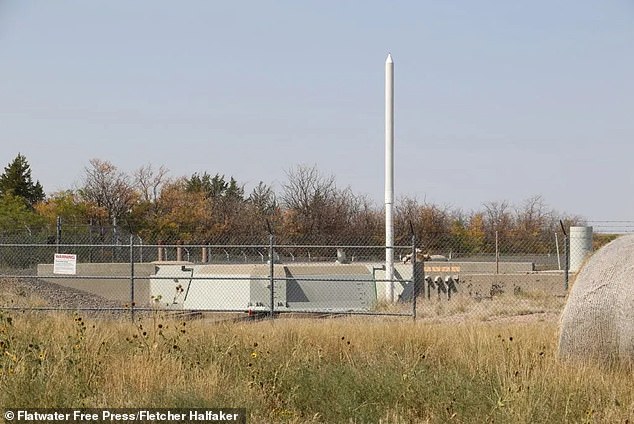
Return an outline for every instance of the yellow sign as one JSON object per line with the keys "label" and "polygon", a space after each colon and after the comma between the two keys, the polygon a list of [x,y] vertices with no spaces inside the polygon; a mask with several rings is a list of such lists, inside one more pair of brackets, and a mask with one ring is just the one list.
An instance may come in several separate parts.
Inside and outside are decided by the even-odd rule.
{"label": "yellow sign", "polygon": [[424,269],[425,271],[434,272],[440,272],[447,273],[460,272],[460,266],[425,266]]}

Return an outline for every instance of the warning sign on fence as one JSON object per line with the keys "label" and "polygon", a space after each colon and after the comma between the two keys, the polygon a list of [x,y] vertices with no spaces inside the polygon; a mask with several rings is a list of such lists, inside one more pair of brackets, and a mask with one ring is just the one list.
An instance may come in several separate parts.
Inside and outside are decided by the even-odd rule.
{"label": "warning sign on fence", "polygon": [[76,275],[76,268],[77,256],[74,254],[54,254],[54,260],[53,273],[57,274]]}

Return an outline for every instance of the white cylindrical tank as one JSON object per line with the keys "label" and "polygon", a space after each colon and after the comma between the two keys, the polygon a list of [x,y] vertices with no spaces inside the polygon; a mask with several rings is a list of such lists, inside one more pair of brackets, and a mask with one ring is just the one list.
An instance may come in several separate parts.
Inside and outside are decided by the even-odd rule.
{"label": "white cylindrical tank", "polygon": [[578,272],[586,259],[592,252],[593,226],[574,226],[570,228],[570,272]]}

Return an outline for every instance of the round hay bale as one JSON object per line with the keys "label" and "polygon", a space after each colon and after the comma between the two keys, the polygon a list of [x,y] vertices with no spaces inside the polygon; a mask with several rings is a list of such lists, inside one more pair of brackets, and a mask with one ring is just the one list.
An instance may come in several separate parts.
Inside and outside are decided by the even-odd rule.
{"label": "round hay bale", "polygon": [[580,271],[575,281],[561,317],[558,356],[563,359],[586,360],[606,362],[627,362],[634,363],[634,235],[620,237],[605,246],[591,256]]}

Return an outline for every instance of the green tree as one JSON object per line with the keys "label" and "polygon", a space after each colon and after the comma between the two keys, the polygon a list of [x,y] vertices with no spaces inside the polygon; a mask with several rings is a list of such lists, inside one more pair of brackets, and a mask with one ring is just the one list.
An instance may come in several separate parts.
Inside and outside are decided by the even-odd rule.
{"label": "green tree", "polygon": [[248,199],[250,205],[263,216],[267,216],[273,214],[278,207],[276,196],[273,188],[260,181],[258,185],[253,189]]}
{"label": "green tree", "polygon": [[229,182],[226,181],[224,175],[217,174],[213,177],[205,171],[202,175],[195,173],[190,178],[185,180],[185,188],[187,192],[200,192],[204,193],[206,197],[211,199],[226,198],[243,200],[244,190],[232,176]]}
{"label": "green tree", "polygon": [[18,153],[17,157],[5,167],[4,172],[0,177],[0,196],[4,196],[8,194],[19,197],[25,200],[30,207],[45,198],[43,188],[39,181],[33,183],[30,166],[24,155]]}
{"label": "green tree", "polygon": [[5,234],[30,234],[44,226],[45,220],[28,207],[23,198],[8,193],[0,197],[0,233]]}
{"label": "green tree", "polygon": [[226,186],[226,188],[222,194],[226,198],[240,201],[244,201],[244,188],[238,185],[237,181],[232,177],[231,177],[229,182]]}
{"label": "green tree", "polygon": [[[185,191],[192,193],[195,192],[204,193],[206,197],[212,197],[213,193],[217,190],[217,187],[214,187],[211,181],[211,176],[205,172],[201,175],[194,173],[189,179],[185,179],[184,183],[185,185]],[[217,174],[214,179],[219,176]]]}

